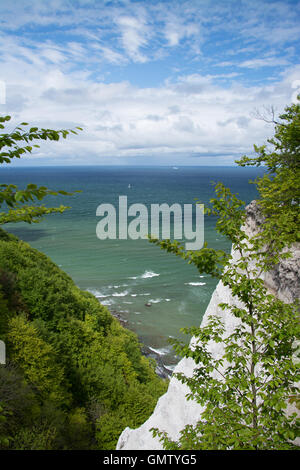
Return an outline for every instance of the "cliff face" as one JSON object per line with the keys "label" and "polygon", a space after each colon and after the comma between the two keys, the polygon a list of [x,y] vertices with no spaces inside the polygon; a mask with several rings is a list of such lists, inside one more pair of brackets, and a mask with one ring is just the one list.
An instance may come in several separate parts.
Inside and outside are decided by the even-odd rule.
{"label": "cliff face", "polygon": [[[186,401],[185,395],[190,391],[188,387],[172,376],[167,393],[160,398],[152,415],[142,426],[134,430],[127,428],[120,435],[117,446],[117,450],[136,450],[140,449],[151,450],[158,450],[163,448],[157,437],[153,438],[150,429],[154,427],[167,432],[171,438],[177,440],[180,432],[187,424],[196,424],[202,411],[202,407],[193,400]],[[300,296],[299,280],[300,276],[300,243],[292,247],[293,257],[285,260],[264,276],[264,280],[268,289],[284,302],[291,302]],[[208,320],[208,316],[213,314],[221,317],[225,325],[227,334],[231,333],[236,325],[238,320],[227,311],[221,310],[218,305],[222,302],[237,305],[236,299],[233,299],[229,288],[223,285],[220,280],[213,294],[202,321],[201,325],[204,326]],[[247,208],[247,222],[244,230],[251,236],[257,231],[262,221],[254,200]],[[174,372],[181,372],[188,376],[192,376],[195,363],[191,358],[184,358],[177,365]],[[223,354],[222,344],[212,344],[210,349],[215,358]],[[237,257],[237,253],[232,252],[233,259]],[[192,337],[191,344],[196,340]]]}
{"label": "cliff face", "polygon": [[[264,274],[264,281],[266,286],[271,293],[275,295],[281,300],[288,303],[292,302],[296,299],[300,298],[300,284],[299,280],[300,276],[300,243],[295,243],[290,250],[292,253],[292,257],[281,261],[273,270]],[[247,207],[247,216],[246,231],[249,236],[254,235],[257,231],[262,222],[262,218],[258,212],[255,201],[252,201]]]}

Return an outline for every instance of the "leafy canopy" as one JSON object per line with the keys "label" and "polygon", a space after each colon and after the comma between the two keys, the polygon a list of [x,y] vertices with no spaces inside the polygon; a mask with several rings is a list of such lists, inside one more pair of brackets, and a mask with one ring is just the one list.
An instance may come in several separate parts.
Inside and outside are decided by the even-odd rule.
{"label": "leafy canopy", "polygon": [[47,257],[16,237],[0,229],[0,338],[5,341],[7,348],[7,364],[0,367],[0,449],[114,449],[120,434],[127,425],[132,428],[142,425],[151,414],[160,395],[166,391],[166,382],[157,376],[154,363],[142,355],[138,339],[134,333],[122,327],[106,308],[90,293],[79,289],[70,277]]}
{"label": "leafy canopy", "polygon": [[275,125],[275,131],[274,136],[267,141],[269,145],[254,146],[257,157],[250,157],[244,156],[236,162],[241,166],[265,166],[267,170],[266,174],[254,182],[257,186],[260,196],[258,203],[262,212],[265,217],[264,232],[264,238],[260,234],[261,241],[261,245],[271,238],[274,245],[278,245],[278,248],[300,240],[300,213],[299,209],[300,197],[300,94],[298,97],[298,103],[287,106],[284,113],[279,116],[280,121],[273,121]]}
{"label": "leafy canopy", "polygon": [[[44,205],[35,204],[44,199],[47,195],[72,195],[64,191],[53,191],[44,186],[38,186],[34,184],[28,184],[25,189],[19,189],[15,184],[0,184],[0,209],[4,206],[5,210],[0,211],[0,225],[12,222],[16,222],[23,221],[29,223],[38,222],[42,216],[56,212],[64,212],[67,208],[66,206],[54,207],[47,207]],[[27,153],[31,153],[34,148],[38,148],[39,144],[32,143],[39,140],[45,140],[58,141],[61,137],[66,138],[70,133],[77,134],[75,130],[56,130],[33,127],[25,130],[20,126],[28,126],[28,123],[23,122],[11,132],[0,133],[0,164],[9,164],[15,158],[20,158]],[[12,118],[9,116],[0,117],[0,129],[4,130],[6,123]],[[83,130],[79,126],[76,130]]]}

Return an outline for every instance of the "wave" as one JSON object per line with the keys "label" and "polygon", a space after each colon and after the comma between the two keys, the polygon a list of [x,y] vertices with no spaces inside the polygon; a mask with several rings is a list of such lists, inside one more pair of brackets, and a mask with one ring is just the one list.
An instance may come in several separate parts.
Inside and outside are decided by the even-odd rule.
{"label": "wave", "polygon": [[196,286],[202,286],[207,284],[204,282],[188,282],[190,283],[185,283],[185,285]]}
{"label": "wave", "polygon": [[107,300],[101,301],[101,304],[105,306],[109,306],[115,303],[114,302],[112,299]]}
{"label": "wave", "polygon": [[149,293],[141,293],[137,294],[131,294],[130,293],[131,297],[144,296],[148,296],[152,294]]}
{"label": "wave", "polygon": [[125,296],[129,294],[129,291],[125,290],[125,291],[118,293],[119,292],[112,293],[112,296],[115,297],[121,297]]}
{"label": "wave", "polygon": [[149,303],[153,303],[153,304],[161,302],[163,299],[159,298],[157,299],[149,299]]}
{"label": "wave", "polygon": [[95,289],[88,289],[86,290],[97,298],[103,298],[110,297],[110,294],[104,294],[99,291]]}
{"label": "wave", "polygon": [[170,353],[170,349],[168,348],[164,348],[156,349],[152,347],[149,346],[149,349],[160,356],[162,356]]}
{"label": "wave", "polygon": [[176,364],[171,364],[173,365],[165,365],[164,367],[172,373],[174,370],[176,366]]}
{"label": "wave", "polygon": [[128,287],[128,284],[122,284],[118,285],[109,285],[108,288],[112,288],[116,289],[122,287]]}
{"label": "wave", "polygon": [[142,275],[138,276],[133,276],[128,278],[134,280],[139,279],[143,279],[155,277],[160,276],[160,274],[152,271],[145,271]]}
{"label": "wave", "polygon": [[146,271],[141,277],[144,279],[146,278],[150,278],[160,276],[160,274],[150,271]]}

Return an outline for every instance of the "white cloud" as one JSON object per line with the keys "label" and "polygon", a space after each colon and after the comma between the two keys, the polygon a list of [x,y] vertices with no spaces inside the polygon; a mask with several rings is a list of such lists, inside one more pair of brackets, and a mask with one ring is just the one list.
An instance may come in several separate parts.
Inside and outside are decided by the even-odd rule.
{"label": "white cloud", "polygon": [[143,19],[125,16],[122,16],[116,19],[116,21],[120,29],[122,37],[122,44],[125,51],[128,56],[135,62],[140,62],[142,63],[147,61],[147,57],[139,50],[147,45],[149,32],[149,28]]}
{"label": "white cloud", "polygon": [[[1,35],[0,78],[6,85],[6,105],[0,103],[0,112],[13,115],[15,122],[26,121],[42,126],[57,128],[83,126],[84,132],[55,146],[44,144],[38,155],[42,158],[55,158],[55,152],[70,161],[109,163],[109,158],[122,159],[133,156],[146,157],[150,155],[164,161],[178,156],[184,164],[190,155],[227,155],[227,160],[252,151],[252,143],[262,144],[272,132],[270,126],[251,117],[251,111],[264,105],[275,105],[279,111],[293,99],[296,89],[292,87],[300,77],[300,68],[291,64],[297,47],[290,44],[293,36],[298,37],[297,28],[291,10],[281,2],[240,2],[239,15],[233,15],[235,3],[200,1],[148,2],[109,2],[113,6],[104,8],[101,1],[80,1],[76,9],[73,2],[58,0],[43,2],[32,0],[25,9],[25,2],[18,0],[14,1],[16,16],[9,2],[4,0],[0,22],[10,33]],[[260,68],[277,66],[276,76],[260,79]],[[132,76],[138,69],[144,86],[136,86],[121,77]],[[37,24],[38,40],[30,33]],[[11,34],[19,29],[27,31],[22,36]],[[233,54],[243,54],[237,63]],[[284,52],[276,46],[284,45],[288,41]],[[144,85],[151,83],[151,78],[161,85]],[[247,78],[255,75],[256,82]],[[275,48],[274,34],[278,35]],[[117,68],[118,75],[112,75]],[[160,71],[161,64],[165,74]],[[277,14],[278,24],[274,21]]]}
{"label": "white cloud", "polygon": [[167,20],[166,23],[164,33],[168,43],[171,46],[177,46],[182,39],[194,37],[199,41],[200,29],[199,24],[189,22],[185,23],[183,18],[177,17],[173,17]]}
{"label": "white cloud", "polygon": [[65,55],[56,48],[52,47],[46,47],[41,50],[40,55],[45,58],[49,61],[53,63],[58,64],[64,61],[65,59]]}
{"label": "white cloud", "polygon": [[[160,87],[141,88],[132,86],[129,82],[103,83],[92,80],[88,72],[77,70],[63,71],[59,63],[44,61],[44,49],[38,50],[29,64],[30,55],[22,47],[14,57],[7,57],[3,68],[4,74],[1,78],[7,83],[7,105],[0,105],[0,111],[13,115],[15,123],[24,120],[40,126],[58,128],[83,126],[85,131],[54,146],[45,144],[36,155],[42,158],[54,158],[53,162],[57,163],[55,155],[64,155],[64,161],[86,163],[90,162],[109,163],[112,156],[120,159],[135,156],[146,157],[150,155],[160,159],[161,163],[179,155],[183,163],[192,155],[232,155],[232,160],[242,154],[252,152],[253,143],[262,144],[268,136],[272,134],[272,128],[266,124],[251,117],[251,111],[263,105],[274,104],[279,111],[289,102],[294,91],[292,85],[299,75],[299,68],[293,66],[273,85],[245,87],[233,82],[231,86],[222,86],[213,76],[197,74],[183,75],[176,81],[168,81]],[[20,75],[14,73],[16,69],[21,71]]]}
{"label": "white cloud", "polygon": [[274,57],[266,57],[264,58],[256,58],[247,60],[242,62],[237,65],[240,67],[251,68],[272,67],[278,66],[281,65],[288,65],[289,63],[287,59],[286,58]]}
{"label": "white cloud", "polygon": [[[143,1],[136,2],[128,0],[119,2],[107,2],[103,0],[80,1],[50,0],[45,1],[35,0],[28,2],[21,0],[1,0],[1,14],[0,23],[3,31],[17,32],[37,28],[47,28],[45,34],[52,34],[51,29],[59,28],[61,36],[76,35],[79,42],[90,44],[99,42],[103,52],[102,58],[110,63],[127,63],[127,60],[143,64],[152,58],[172,54],[177,47],[186,47],[187,55],[203,53],[203,44],[214,33],[219,39],[214,41],[220,65],[226,66],[226,54],[254,52],[258,50],[262,51],[269,45],[286,46],[300,38],[299,18],[300,2],[291,4],[283,1],[271,1],[266,2],[259,0],[226,2],[214,0],[197,1],[169,0],[159,2]],[[236,44],[226,46],[227,34],[240,40],[240,46],[235,50]],[[51,51],[49,60],[60,60],[58,52]]]}

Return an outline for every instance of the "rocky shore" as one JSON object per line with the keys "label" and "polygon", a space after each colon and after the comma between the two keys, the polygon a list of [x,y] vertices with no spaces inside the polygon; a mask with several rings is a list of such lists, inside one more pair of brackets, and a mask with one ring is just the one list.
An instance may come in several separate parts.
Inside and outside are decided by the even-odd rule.
{"label": "rocky shore", "polygon": [[[156,363],[156,372],[158,376],[165,379],[166,378],[170,378],[173,372],[164,365],[160,355],[147,346],[143,344],[142,343],[141,351],[144,356],[150,358],[154,359]],[[130,329],[128,320],[125,319],[119,312],[114,310],[110,310],[110,312],[118,321],[124,328],[126,328]]]}

